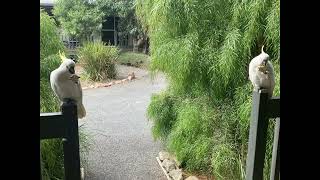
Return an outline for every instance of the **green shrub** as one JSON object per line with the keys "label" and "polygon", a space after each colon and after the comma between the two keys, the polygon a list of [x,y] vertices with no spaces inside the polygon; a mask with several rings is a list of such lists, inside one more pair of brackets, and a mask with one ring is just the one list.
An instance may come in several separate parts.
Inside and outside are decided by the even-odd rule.
{"label": "green shrub", "polygon": [[214,112],[208,109],[208,102],[204,99],[200,98],[198,99],[185,99],[179,106],[177,110],[177,115],[176,122],[169,135],[167,143],[170,151],[174,152],[178,159],[179,160],[184,163],[187,170],[203,171],[204,172],[210,171],[210,156],[213,143],[214,128],[215,116]]}
{"label": "green shrub", "polygon": [[42,59],[49,56],[49,55],[56,54],[60,50],[61,52],[64,48],[64,46],[60,39],[58,35],[58,30],[55,23],[54,19],[51,18],[46,12],[41,9],[40,10],[40,59]]}
{"label": "green shrub", "polygon": [[[150,69],[154,72],[163,71],[169,81],[168,89],[159,95],[154,95],[148,108],[149,118],[154,122],[153,133],[157,138],[165,141],[169,150],[175,153],[189,171],[204,171],[212,174],[217,179],[244,179],[247,154],[247,149],[252,103],[252,85],[248,78],[248,66],[251,59],[260,53],[262,45],[265,45],[265,50],[270,56],[275,69],[276,79],[275,96],[280,95],[280,27],[279,23],[280,5],[280,0],[269,0],[263,1],[259,0],[237,1],[215,0],[192,1],[178,0],[137,0],[136,11],[140,20],[148,31],[150,39],[151,59]],[[274,124],[270,123],[268,131],[267,149],[264,176],[265,180],[269,178],[273,131]]]}
{"label": "green shrub", "polygon": [[59,56],[55,54],[53,54],[45,58],[40,61],[40,112],[55,112],[60,110],[59,106],[60,106],[59,100],[58,99],[54,94],[51,88],[50,81],[50,73],[59,66],[61,61],[60,60]]}
{"label": "green shrub", "polygon": [[61,140],[55,139],[53,140],[42,140],[41,143],[41,166],[43,179],[47,180],[54,179],[63,179],[64,175],[63,164],[64,163],[63,156],[63,145]]}
{"label": "green shrub", "polygon": [[115,78],[116,74],[116,72],[115,63],[117,59],[119,54],[119,50],[117,47],[113,46],[106,45],[105,43],[101,42],[87,42],[78,50],[79,62],[82,64],[86,74],[89,78],[90,79],[94,81],[100,81],[106,78]]}
{"label": "green shrub", "polygon": [[239,158],[231,144],[218,144],[217,146],[216,144],[212,150],[212,157],[211,161],[213,173],[216,178],[217,176],[217,179],[232,180],[239,179],[239,177],[243,177],[245,173],[242,168],[241,161],[237,158]]}
{"label": "green shrub", "polygon": [[148,68],[150,62],[149,57],[148,55],[141,53],[132,52],[128,51],[130,52],[124,52],[120,53],[118,60],[118,63],[128,65],[137,67],[142,68]]}
{"label": "green shrub", "polygon": [[174,108],[174,102],[175,102],[174,98],[167,94],[163,92],[164,93],[152,95],[150,104],[147,111],[147,115],[154,123],[152,129],[153,135],[155,139],[166,139],[171,130],[176,118],[173,108]]}

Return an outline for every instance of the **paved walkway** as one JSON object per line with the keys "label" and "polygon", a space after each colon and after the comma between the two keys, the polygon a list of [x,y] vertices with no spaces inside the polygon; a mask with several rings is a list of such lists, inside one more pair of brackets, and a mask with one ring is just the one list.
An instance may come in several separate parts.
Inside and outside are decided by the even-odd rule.
{"label": "paved walkway", "polygon": [[151,124],[146,117],[146,111],[152,93],[158,92],[167,85],[162,75],[152,81],[147,73],[142,73],[139,69],[139,73],[135,73],[138,79],[127,83],[114,85],[110,87],[84,90],[84,104],[87,110],[87,117],[79,124],[84,123],[81,128],[83,128],[90,134],[93,139],[92,146],[88,158],[89,161],[85,171],[85,180],[135,180],[139,179],[144,180],[166,180],[165,176],[157,163],[156,158],[157,154],[162,148],[161,144],[153,140],[151,133]]}

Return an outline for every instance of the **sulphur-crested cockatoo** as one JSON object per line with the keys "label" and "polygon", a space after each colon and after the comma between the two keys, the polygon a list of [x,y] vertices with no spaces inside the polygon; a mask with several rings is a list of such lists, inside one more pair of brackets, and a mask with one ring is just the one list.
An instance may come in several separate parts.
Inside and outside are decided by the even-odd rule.
{"label": "sulphur-crested cockatoo", "polygon": [[265,46],[262,46],[260,54],[252,59],[249,65],[249,78],[252,83],[254,87],[254,90],[257,91],[260,89],[266,89],[268,93],[269,97],[272,97],[275,84],[275,79],[273,66],[269,60],[269,56],[268,54],[264,52],[263,47]]}
{"label": "sulphur-crested cockatoo", "polygon": [[82,90],[79,78],[80,77],[75,74],[75,62],[72,60],[65,57],[64,55],[60,54],[60,57],[62,61],[61,65],[58,68],[51,72],[50,77],[51,88],[52,88],[55,94],[59,99],[62,103],[65,99],[71,99],[75,101],[77,105],[78,118],[82,118],[86,116],[86,111],[83,105],[82,100]]}

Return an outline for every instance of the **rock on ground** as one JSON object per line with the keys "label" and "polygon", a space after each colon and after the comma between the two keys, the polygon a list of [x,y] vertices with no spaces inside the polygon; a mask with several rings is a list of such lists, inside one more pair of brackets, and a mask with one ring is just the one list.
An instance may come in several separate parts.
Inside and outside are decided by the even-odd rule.
{"label": "rock on ground", "polygon": [[166,159],[162,162],[162,165],[165,169],[168,173],[169,172],[175,169],[175,164],[172,160]]}
{"label": "rock on ground", "polygon": [[169,172],[169,176],[174,180],[182,180],[183,178],[182,174],[182,170],[180,169],[175,169]]}
{"label": "rock on ground", "polygon": [[169,159],[170,155],[169,153],[165,151],[161,151],[160,153],[159,151],[159,159],[162,161],[166,159]]}
{"label": "rock on ground", "polygon": [[200,180],[195,176],[188,176],[190,177],[186,178],[186,180]]}

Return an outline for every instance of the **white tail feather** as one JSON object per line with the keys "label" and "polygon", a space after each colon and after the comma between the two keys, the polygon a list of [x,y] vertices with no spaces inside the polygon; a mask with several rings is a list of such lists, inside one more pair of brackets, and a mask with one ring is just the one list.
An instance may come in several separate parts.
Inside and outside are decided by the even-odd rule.
{"label": "white tail feather", "polygon": [[78,118],[81,119],[85,117],[86,115],[86,111],[83,105],[84,104],[79,104],[77,107],[78,114]]}

